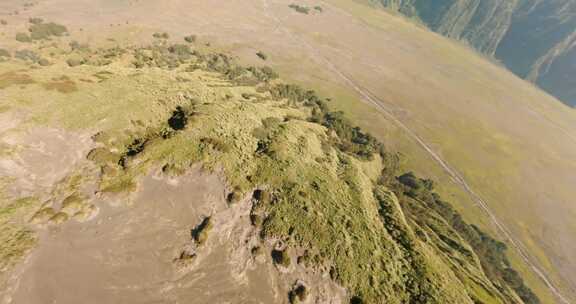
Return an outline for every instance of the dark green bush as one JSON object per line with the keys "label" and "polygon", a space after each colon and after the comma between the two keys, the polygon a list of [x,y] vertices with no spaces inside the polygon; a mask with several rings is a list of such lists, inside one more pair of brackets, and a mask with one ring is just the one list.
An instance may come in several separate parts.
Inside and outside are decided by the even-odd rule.
{"label": "dark green bush", "polygon": [[183,107],[179,106],[178,105],[174,111],[173,111],[172,115],[168,120],[168,124],[170,128],[176,131],[183,130],[186,126],[188,123],[188,119],[189,113]]}
{"label": "dark green bush", "polygon": [[337,144],[338,148],[344,152],[352,154],[361,159],[372,159],[373,155],[381,151],[382,145],[373,137],[369,134],[364,132],[358,127],[353,127],[349,121],[344,116],[342,112],[329,112],[324,115],[322,122],[323,125],[330,129],[335,131],[341,141]]}
{"label": "dark green bush", "polygon": [[308,7],[299,5],[297,4],[290,4],[289,7],[296,11],[296,12],[304,14],[309,14],[310,10]]}
{"label": "dark green bush", "polygon": [[263,60],[267,60],[268,56],[264,53],[260,51],[255,54],[259,57],[259,58]]}
{"label": "dark green bush", "polygon": [[[522,279],[514,269],[512,269],[509,261],[506,255],[507,246],[503,243],[493,238],[474,225],[469,224],[465,222],[457,211],[453,209],[450,204],[442,200],[438,194],[434,192],[434,184],[431,180],[418,178],[414,173],[410,172],[398,177],[399,185],[390,187],[396,190],[398,197],[407,202],[402,205],[410,205],[409,199],[413,199],[423,203],[429,208],[429,212],[435,212],[447,221],[447,222],[474,250],[480,260],[481,265],[488,278],[495,281],[506,284],[512,288],[525,303],[536,304],[541,303],[536,295],[527,287]],[[458,245],[453,243],[449,240],[440,236],[448,245],[466,254],[466,250]],[[425,215],[418,216],[425,219]]]}

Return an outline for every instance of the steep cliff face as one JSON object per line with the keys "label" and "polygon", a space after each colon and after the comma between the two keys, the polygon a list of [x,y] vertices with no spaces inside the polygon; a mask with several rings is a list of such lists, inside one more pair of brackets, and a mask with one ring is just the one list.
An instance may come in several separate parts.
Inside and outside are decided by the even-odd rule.
{"label": "steep cliff face", "polygon": [[569,76],[576,71],[576,1],[564,0],[522,0],[516,8],[510,27],[500,43],[496,52],[496,58],[500,59],[506,66],[518,75],[536,83],[546,90],[562,100],[572,105],[576,105],[576,93],[573,88],[575,83],[574,78]]}
{"label": "steep cliff face", "polygon": [[516,74],[538,84],[545,90],[571,105],[576,105],[576,93],[573,89],[575,82],[569,75],[576,70],[576,0],[445,0],[432,2],[423,0],[378,0],[381,5],[421,21],[433,30],[446,36],[464,41],[483,53],[495,57]]}

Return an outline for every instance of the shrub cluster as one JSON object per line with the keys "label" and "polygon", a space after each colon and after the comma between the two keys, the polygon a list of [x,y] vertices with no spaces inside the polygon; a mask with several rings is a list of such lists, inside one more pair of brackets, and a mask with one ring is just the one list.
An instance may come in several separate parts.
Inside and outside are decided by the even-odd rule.
{"label": "shrub cluster", "polygon": [[[440,197],[434,190],[434,184],[431,180],[419,178],[413,173],[409,172],[398,177],[398,183],[393,186],[401,199],[407,200],[411,199],[423,202],[430,211],[438,214],[447,221],[450,226],[471,245],[480,260],[483,270],[490,279],[510,286],[523,301],[528,304],[538,304],[540,302],[536,295],[527,287],[517,271],[513,269],[506,255],[507,246],[503,243],[491,237],[476,226],[465,222],[457,211],[447,202],[443,201]],[[455,247],[459,250],[466,254],[466,249]]]}
{"label": "shrub cluster", "polygon": [[232,66],[234,67],[229,67],[225,74],[228,79],[235,82],[236,84],[248,86],[253,86],[264,82],[268,82],[278,78],[278,74],[268,66],[260,67],[256,67],[252,66],[250,67]]}
{"label": "shrub cluster", "polygon": [[406,276],[405,287],[410,297],[410,303],[428,303],[432,298],[428,291],[432,288],[426,280],[427,279],[425,264],[423,258],[415,247],[414,238],[408,233],[409,229],[401,221],[402,216],[397,208],[392,205],[391,201],[386,192],[386,190],[379,187],[374,188],[374,195],[379,205],[379,213],[382,219],[382,222],[387,232],[394,240],[398,244],[404,249],[404,254],[409,266]]}
{"label": "shrub cluster", "polygon": [[48,40],[54,37],[59,37],[65,35],[68,31],[66,27],[62,25],[52,22],[46,23],[40,18],[32,18],[28,20],[32,25],[28,28],[29,34],[20,32],[16,34],[15,39],[20,42],[27,43],[38,40]]}
{"label": "shrub cluster", "polygon": [[46,65],[49,64],[48,61],[35,52],[31,50],[23,49],[25,50],[19,50],[14,53],[14,57],[21,60],[25,61],[42,65]]}
{"label": "shrub cluster", "polygon": [[42,19],[36,18],[30,27],[29,26],[30,38],[33,40],[47,40],[53,37],[58,37],[62,36],[68,32],[67,28],[64,26],[56,23],[50,22],[45,24]]}
{"label": "shrub cluster", "polygon": [[163,33],[161,33],[157,32],[153,34],[153,37],[157,39],[169,39],[169,34],[165,32]]}
{"label": "shrub cluster", "polygon": [[27,43],[32,42],[32,40],[29,35],[25,33],[20,32],[16,34],[15,38],[18,42]]}
{"label": "shrub cluster", "polygon": [[299,5],[297,4],[290,4],[289,7],[296,11],[296,12],[304,14],[309,14],[310,10],[308,7]]}
{"label": "shrub cluster", "polygon": [[270,89],[272,98],[278,100],[286,100],[291,104],[301,104],[312,108],[312,114],[309,121],[321,124],[331,130],[335,132],[338,136],[335,146],[343,152],[354,155],[360,159],[371,160],[376,152],[385,155],[383,145],[377,141],[374,137],[355,126],[346,118],[342,112],[338,112],[330,111],[326,103],[318,97],[314,91],[304,89],[297,85],[291,84],[277,84]]}
{"label": "shrub cluster", "polygon": [[134,58],[133,65],[137,68],[150,67],[154,67],[174,69],[191,60],[196,53],[192,51],[189,45],[179,44],[175,44],[170,46],[155,46],[139,48],[134,51]]}

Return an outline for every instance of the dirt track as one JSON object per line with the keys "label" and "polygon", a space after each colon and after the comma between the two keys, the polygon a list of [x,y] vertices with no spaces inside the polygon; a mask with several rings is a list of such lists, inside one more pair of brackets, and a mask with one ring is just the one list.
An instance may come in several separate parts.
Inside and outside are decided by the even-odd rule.
{"label": "dirt track", "polygon": [[[485,213],[496,227],[501,239],[508,241],[521,257],[524,262],[546,285],[555,296],[563,303],[569,304],[570,302],[549,279],[546,273],[530,255],[525,247],[519,239],[515,238],[508,228],[497,217],[490,209],[488,204],[484,200],[467,182],[463,176],[459,173],[444,159],[429,146],[417,133],[395,116],[395,114],[387,108],[386,103],[380,99],[373,93],[357,84],[353,79],[346,75],[340,70],[330,61],[325,58],[312,46],[285,27],[281,20],[275,16],[273,12],[269,7],[268,0],[262,0],[264,8],[270,18],[274,20],[285,34],[295,42],[309,50],[311,56],[325,65],[337,75],[346,84],[360,95],[364,101],[369,103],[373,106],[387,118],[399,127],[423,149],[427,152],[432,159],[439,164],[448,175],[469,194],[472,199]],[[570,133],[560,126],[549,122],[566,134],[570,140],[574,140]]]}

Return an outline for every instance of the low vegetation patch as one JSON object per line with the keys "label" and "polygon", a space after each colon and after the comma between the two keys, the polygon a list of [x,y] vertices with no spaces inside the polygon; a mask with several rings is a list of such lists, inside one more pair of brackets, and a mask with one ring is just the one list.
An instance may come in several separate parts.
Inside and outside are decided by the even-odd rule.
{"label": "low vegetation patch", "polygon": [[0,49],[0,59],[3,58],[10,58],[12,56],[10,52],[8,50],[4,49]]}
{"label": "low vegetation patch", "polygon": [[48,40],[54,37],[60,37],[68,33],[68,31],[66,27],[62,25],[52,22],[45,23],[42,19],[37,18],[33,18],[31,21],[32,25],[29,27],[30,37],[33,40]]}
{"label": "low vegetation patch", "polygon": [[14,72],[12,71],[13,72],[8,72],[1,74],[0,75],[0,89],[4,89],[11,86],[16,85],[27,85],[35,83],[35,81],[27,74]]}
{"label": "low vegetation patch", "polygon": [[197,36],[195,35],[189,35],[184,37],[184,40],[189,43],[195,43],[197,39]]}
{"label": "low vegetation patch", "polygon": [[[434,191],[434,184],[432,180],[419,178],[412,171],[398,177],[398,182],[395,187],[398,197],[403,201],[407,211],[412,214],[415,220],[427,225],[433,225],[425,222],[427,218],[418,207],[424,207],[425,212],[439,215],[469,244],[480,260],[483,269],[487,276],[492,280],[511,287],[526,304],[536,304],[541,302],[536,296],[526,285],[518,273],[513,269],[506,255],[507,246],[491,237],[474,225],[466,223],[456,211]],[[472,252],[447,236],[441,238],[454,250],[471,257]]]}
{"label": "low vegetation patch", "polygon": [[157,39],[169,39],[170,37],[168,33],[164,32],[162,33],[158,32],[153,34],[153,37]]}
{"label": "low vegetation patch", "polygon": [[36,237],[32,231],[20,224],[15,223],[13,219],[29,216],[37,203],[37,199],[32,197],[25,197],[10,201],[3,198],[0,201],[0,274],[16,263],[28,252],[33,248],[37,241]]}
{"label": "low vegetation patch", "polygon": [[296,4],[290,4],[289,7],[293,9],[295,11],[302,14],[309,14],[310,12],[310,8],[308,8],[308,7]]}
{"label": "low vegetation patch", "polygon": [[27,43],[32,42],[32,41],[31,37],[28,34],[20,32],[16,34],[15,38],[18,42]]}
{"label": "low vegetation patch", "polygon": [[53,90],[66,94],[74,92],[78,90],[76,83],[73,80],[66,76],[62,76],[53,79],[49,82],[43,84],[43,87],[47,90]]}

